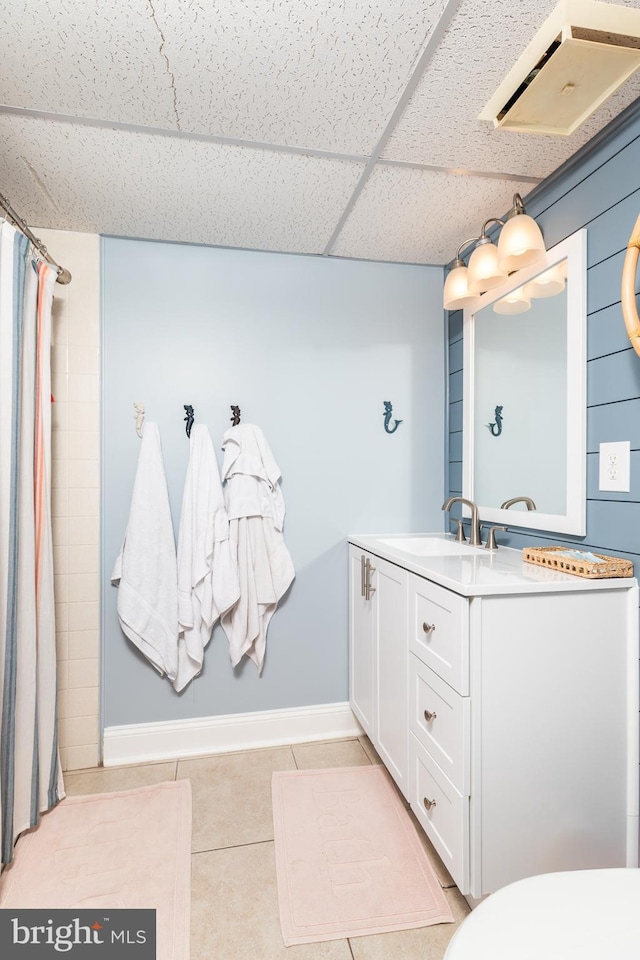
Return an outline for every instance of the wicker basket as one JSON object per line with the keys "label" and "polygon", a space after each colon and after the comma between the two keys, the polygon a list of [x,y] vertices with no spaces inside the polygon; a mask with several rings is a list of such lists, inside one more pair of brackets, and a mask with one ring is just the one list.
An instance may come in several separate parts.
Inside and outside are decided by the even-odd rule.
{"label": "wicker basket", "polygon": [[566,556],[558,556],[571,548],[558,546],[555,547],[536,547],[522,548],[523,559],[527,562],[532,563],[561,572],[592,579],[632,577],[634,571],[633,562],[600,554],[593,554],[599,558],[598,562],[576,560]]}

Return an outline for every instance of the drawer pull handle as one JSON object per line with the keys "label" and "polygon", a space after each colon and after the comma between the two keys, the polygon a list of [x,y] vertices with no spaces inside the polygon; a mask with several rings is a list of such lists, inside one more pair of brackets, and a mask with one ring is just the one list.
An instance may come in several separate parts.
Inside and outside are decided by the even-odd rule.
{"label": "drawer pull handle", "polygon": [[437,716],[436,712],[431,712],[425,709],[424,713],[424,717],[427,722],[431,722],[433,720],[437,718]]}
{"label": "drawer pull handle", "polygon": [[431,808],[436,806],[436,800],[431,800],[425,797],[424,796],[423,801],[424,805],[428,811],[432,809]]}
{"label": "drawer pull handle", "polygon": [[424,633],[428,635],[434,631],[435,631],[435,624],[430,624],[426,622],[423,622],[422,628],[423,628]]}

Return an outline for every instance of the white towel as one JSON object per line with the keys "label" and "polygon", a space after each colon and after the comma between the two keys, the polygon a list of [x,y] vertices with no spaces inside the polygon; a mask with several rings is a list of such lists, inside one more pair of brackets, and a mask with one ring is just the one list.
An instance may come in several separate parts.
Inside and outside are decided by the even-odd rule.
{"label": "white towel", "polygon": [[178,576],[178,613],[179,627],[178,650],[178,673],[173,685],[177,691],[182,690],[202,669],[205,649],[210,639],[213,627],[221,614],[227,612],[238,600],[240,592],[236,562],[231,552],[229,541],[229,526],[215,453],[208,429],[203,423],[192,426],[190,438],[190,455],[183,497],[177,554]]}
{"label": "white towel", "polygon": [[279,483],[280,471],[260,429],[250,424],[243,424],[229,429],[222,438],[225,455],[222,473],[225,484],[225,498],[229,519],[232,550],[237,558],[241,600],[220,619],[229,642],[231,662],[235,667],[246,654],[262,673],[264,661],[268,626],[279,601],[289,587],[295,575],[292,560],[283,540],[284,501]]}
{"label": "white towel", "polygon": [[229,520],[252,516],[272,517],[277,530],[283,530],[285,510],[284,501],[279,482],[282,475],[261,429],[251,424],[242,424],[231,428],[224,433],[222,446],[225,452],[221,480],[228,481],[226,501]]}
{"label": "white towel", "polygon": [[147,421],[141,443],[128,521],[123,545],[111,575],[111,582],[118,587],[117,611],[122,630],[159,672],[174,682],[177,672],[178,655],[177,574],[175,542],[158,425]]}

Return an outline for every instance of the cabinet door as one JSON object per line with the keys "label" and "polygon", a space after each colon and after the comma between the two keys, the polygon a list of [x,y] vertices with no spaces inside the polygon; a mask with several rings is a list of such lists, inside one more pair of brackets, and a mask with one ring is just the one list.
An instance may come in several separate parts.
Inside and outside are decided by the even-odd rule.
{"label": "cabinet door", "polygon": [[462,893],[469,893],[469,798],[460,794],[412,733],[411,742],[410,804],[416,816]]}
{"label": "cabinet door", "polygon": [[368,600],[364,597],[362,563],[367,557],[372,562],[376,559],[353,545],[349,550],[349,570],[350,582],[349,586],[350,638],[350,705],[357,719],[370,738],[374,739],[374,697],[375,657],[373,624],[374,604],[372,599]]}
{"label": "cabinet door", "polygon": [[407,795],[408,747],[408,643],[407,634],[408,612],[408,573],[401,568],[378,558],[374,558],[376,571],[372,576],[372,583],[376,590],[373,599],[375,606],[375,618],[374,622],[377,671],[375,729],[374,743],[383,761],[403,793]]}

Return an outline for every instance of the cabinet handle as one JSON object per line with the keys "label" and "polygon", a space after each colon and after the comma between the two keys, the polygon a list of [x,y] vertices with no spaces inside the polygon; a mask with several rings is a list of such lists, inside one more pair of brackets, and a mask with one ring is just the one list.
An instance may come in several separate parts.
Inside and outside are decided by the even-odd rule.
{"label": "cabinet handle", "polygon": [[361,596],[364,597],[366,596],[365,583],[366,583],[365,570],[365,556],[361,554]]}
{"label": "cabinet handle", "polygon": [[426,622],[423,622],[422,628],[423,628],[424,633],[428,635],[434,631],[435,631],[435,624],[430,624]]}
{"label": "cabinet handle", "polygon": [[367,600],[371,599],[372,595],[376,592],[376,588],[371,586],[371,574],[376,572],[376,568],[372,566],[369,557],[365,561],[365,591],[364,595]]}
{"label": "cabinet handle", "polygon": [[433,720],[437,718],[437,716],[436,712],[431,712],[427,710],[424,710],[424,717],[427,722],[431,722]]}
{"label": "cabinet handle", "polygon": [[425,797],[424,796],[423,801],[424,805],[429,812],[433,806],[434,808],[437,804],[435,799],[431,800]]}

